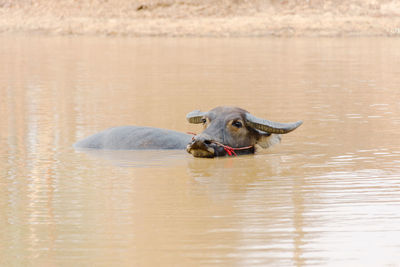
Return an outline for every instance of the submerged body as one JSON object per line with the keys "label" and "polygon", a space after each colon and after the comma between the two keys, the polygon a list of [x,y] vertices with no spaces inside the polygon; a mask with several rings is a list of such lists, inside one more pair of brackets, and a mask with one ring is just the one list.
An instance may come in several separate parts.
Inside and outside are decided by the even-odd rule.
{"label": "submerged body", "polygon": [[129,150],[152,149],[185,149],[187,145],[192,139],[192,135],[187,134],[171,130],[150,127],[130,126],[121,126],[108,129],[105,130],[90,136],[74,144],[74,148],[100,149],[117,150]]}
{"label": "submerged body", "polygon": [[251,154],[255,152],[255,145],[266,148],[280,142],[280,135],[288,133],[299,127],[302,123],[301,121],[293,123],[278,123],[258,118],[252,115],[245,110],[235,107],[217,107],[207,112],[195,111],[189,113],[186,117],[189,123],[199,124],[203,124],[204,128],[203,132],[195,136],[170,130],[149,127],[129,126],[123,126],[108,129],[88,137],[78,142],[73,146],[77,148],[123,150],[156,149],[186,149],[186,151],[196,157],[207,157],[211,158],[216,156],[235,155]]}

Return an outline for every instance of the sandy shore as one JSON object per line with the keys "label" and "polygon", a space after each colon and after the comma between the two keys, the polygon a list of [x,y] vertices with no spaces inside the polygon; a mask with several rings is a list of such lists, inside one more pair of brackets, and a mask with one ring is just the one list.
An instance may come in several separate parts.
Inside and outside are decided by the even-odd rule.
{"label": "sandy shore", "polygon": [[362,36],[395,36],[400,37],[400,2],[396,0],[383,0],[379,1],[369,0],[299,0],[295,1],[283,0],[256,0],[252,1],[240,0],[183,0],[179,1],[165,0],[130,1],[126,0],[44,0],[0,0],[0,33],[36,33],[58,35],[105,35],[128,36],[211,36],[216,37],[235,36],[239,37],[246,36]]}

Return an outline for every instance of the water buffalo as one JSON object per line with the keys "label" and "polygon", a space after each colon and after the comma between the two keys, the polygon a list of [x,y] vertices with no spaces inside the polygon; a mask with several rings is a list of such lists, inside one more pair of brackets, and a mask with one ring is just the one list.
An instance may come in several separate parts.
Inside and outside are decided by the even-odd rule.
{"label": "water buffalo", "polygon": [[291,123],[278,123],[255,117],[245,110],[235,107],[217,107],[207,112],[195,111],[189,113],[186,118],[191,123],[200,124],[204,124],[204,131],[197,135],[186,134],[170,130],[149,127],[127,126],[116,127],[108,129],[88,137],[78,142],[74,146],[78,148],[105,149],[123,149],[127,150],[144,149],[186,149],[186,151],[196,157],[206,157],[211,158],[217,156],[250,154],[254,153],[256,144],[263,148],[267,148],[280,141],[280,134],[285,134],[291,132],[302,124],[302,121]]}

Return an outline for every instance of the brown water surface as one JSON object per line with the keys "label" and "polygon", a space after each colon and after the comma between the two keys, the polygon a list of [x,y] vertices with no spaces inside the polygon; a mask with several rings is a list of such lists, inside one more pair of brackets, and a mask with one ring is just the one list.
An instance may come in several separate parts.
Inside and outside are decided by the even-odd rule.
{"label": "brown water surface", "polygon": [[[400,39],[174,39],[150,38],[146,39],[77,37],[10,36],[2,35],[0,42],[0,266],[190,266],[203,265],[226,266],[400,266]],[[83,137],[109,127],[120,125],[146,125],[185,131],[200,131],[200,126],[187,124],[185,114],[195,109],[207,110],[219,105],[235,105],[246,109],[257,116],[284,122],[304,120],[304,126],[283,137],[282,144],[250,156],[235,158],[201,159],[192,157],[184,151],[94,151],[87,153],[74,151],[72,144]]]}

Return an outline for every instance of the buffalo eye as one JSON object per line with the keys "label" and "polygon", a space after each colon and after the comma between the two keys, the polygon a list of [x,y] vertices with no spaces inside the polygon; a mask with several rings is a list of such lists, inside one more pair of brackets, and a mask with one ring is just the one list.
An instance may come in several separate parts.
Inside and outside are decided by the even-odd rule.
{"label": "buffalo eye", "polygon": [[238,128],[241,128],[243,126],[241,122],[239,121],[235,121],[231,124],[234,126]]}

